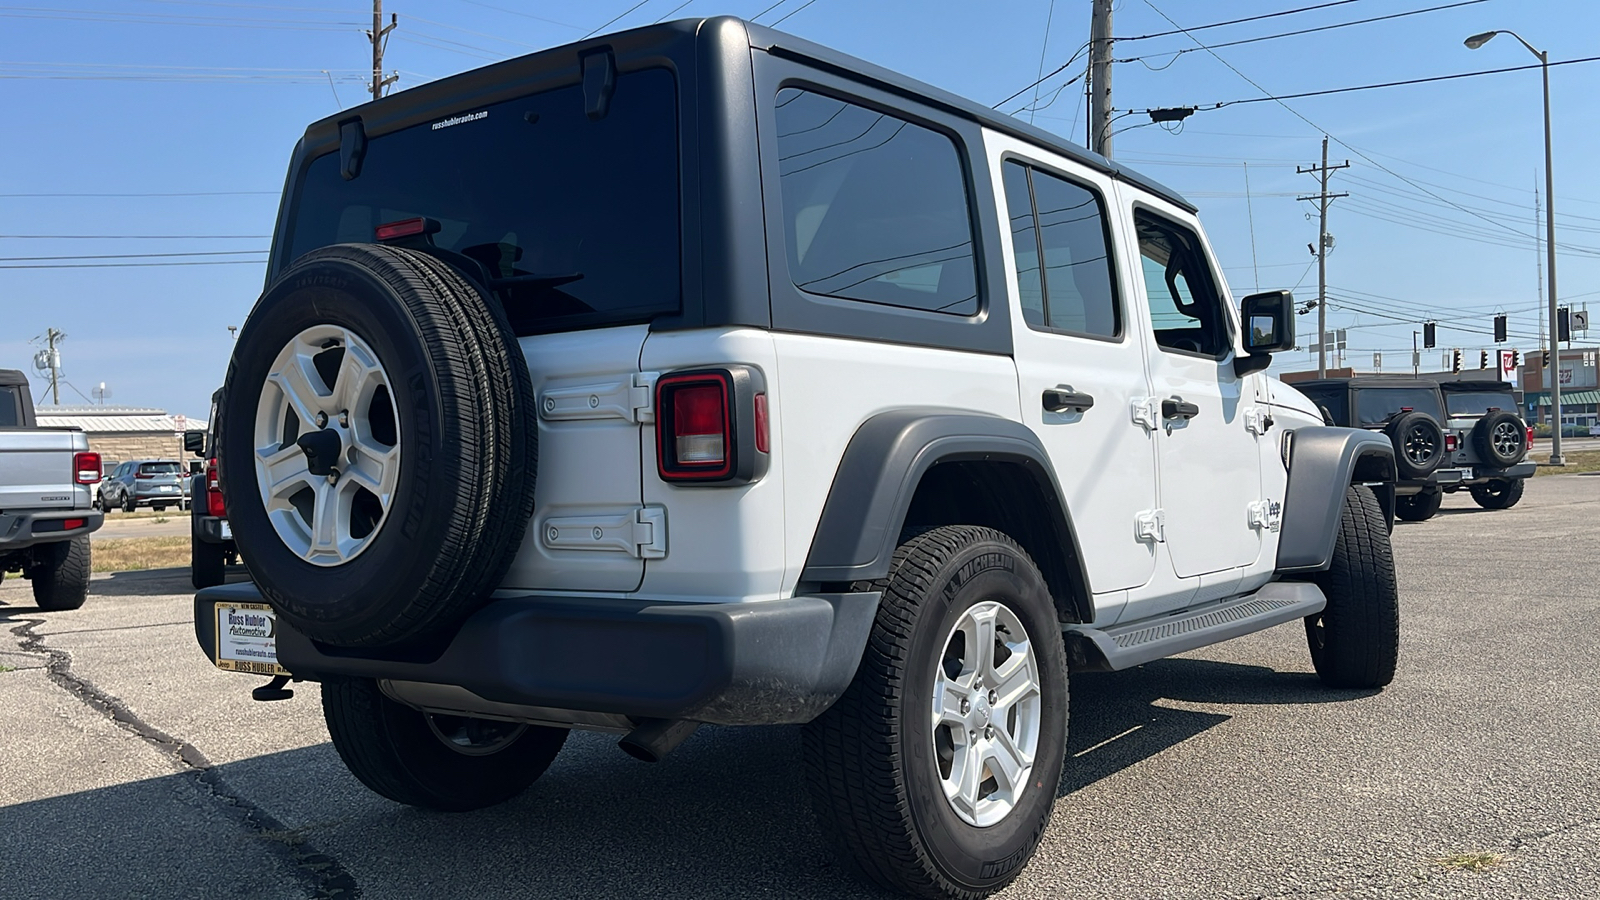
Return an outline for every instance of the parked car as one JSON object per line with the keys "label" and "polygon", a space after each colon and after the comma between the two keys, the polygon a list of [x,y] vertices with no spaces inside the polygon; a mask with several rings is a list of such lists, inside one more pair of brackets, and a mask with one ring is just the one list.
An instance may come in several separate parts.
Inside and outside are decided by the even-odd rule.
{"label": "parked car", "polygon": [[319,681],[328,733],[349,770],[377,793],[412,806],[465,811],[511,799],[546,771],[573,728],[621,733],[624,751],[653,762],[705,724],[803,724],[803,773],[822,826],[862,873],[891,888],[924,896],[982,897],[1014,879],[1044,835],[1067,755],[1069,671],[1120,670],[1286,622],[1304,621],[1313,668],[1330,687],[1378,689],[1395,675],[1399,604],[1389,541],[1395,452],[1382,435],[1324,425],[1313,403],[1262,371],[1294,341],[1294,303],[1287,291],[1251,295],[1236,309],[1191,203],[1160,184],[987,107],[768,28],[719,17],[631,29],[431,82],[311,124],[293,155],[268,269],[269,281],[233,345],[215,453],[229,522],[254,582],[203,589],[195,598],[196,638],[219,668],[277,676],[256,695],[281,700],[290,677]]}
{"label": "parked car", "polygon": [[188,508],[189,485],[182,464],[176,460],[166,459],[127,460],[117,466],[101,488],[99,499],[102,510],[120,509],[125,512],[132,512],[143,505],[159,512],[169,507]]}
{"label": "parked car", "polygon": [[185,450],[202,458],[203,470],[191,476],[191,582],[198,589],[225,583],[227,566],[239,563],[238,554],[226,514],[223,495],[220,489],[215,450],[215,434],[218,407],[222,393],[220,389],[213,394],[208,430],[192,430],[185,433],[184,442]]}
{"label": "parked car", "polygon": [[0,370],[0,580],[8,573],[19,573],[31,582],[34,600],[42,610],[76,609],[86,601],[91,569],[90,534],[103,524],[103,514],[91,507],[93,490],[101,476],[99,454],[89,450],[86,434],[75,428],[39,428],[25,374],[16,370]]}
{"label": "parked car", "polygon": [[1480,506],[1506,509],[1521,498],[1523,482],[1537,467],[1525,459],[1532,436],[1517,414],[1510,386],[1497,382],[1442,380],[1436,376],[1385,376],[1335,378],[1301,382],[1295,385],[1319,406],[1332,424],[1382,431],[1394,444],[1398,471],[1396,516],[1407,521],[1424,521],[1437,514],[1444,494],[1467,488]]}

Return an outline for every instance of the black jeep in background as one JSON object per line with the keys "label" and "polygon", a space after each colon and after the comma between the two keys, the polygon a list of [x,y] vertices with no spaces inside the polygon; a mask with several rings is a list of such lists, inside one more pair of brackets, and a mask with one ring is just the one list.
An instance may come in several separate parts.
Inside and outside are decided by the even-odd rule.
{"label": "black jeep in background", "polygon": [[1524,479],[1534,474],[1535,464],[1525,460],[1531,440],[1526,424],[1518,417],[1511,385],[1500,382],[1440,379],[1426,376],[1359,376],[1298,382],[1294,385],[1320,406],[1328,423],[1385,432],[1395,447],[1398,476],[1395,516],[1412,522],[1430,519],[1439,509],[1443,494],[1466,487],[1479,505],[1487,509],[1507,509],[1521,499]]}
{"label": "black jeep in background", "polygon": [[202,458],[205,464],[203,471],[190,477],[191,515],[191,582],[196,589],[220,585],[225,582],[227,565],[238,563],[239,559],[219,487],[215,445],[215,432],[221,394],[220,389],[213,394],[208,431],[191,430],[184,434],[184,450]]}

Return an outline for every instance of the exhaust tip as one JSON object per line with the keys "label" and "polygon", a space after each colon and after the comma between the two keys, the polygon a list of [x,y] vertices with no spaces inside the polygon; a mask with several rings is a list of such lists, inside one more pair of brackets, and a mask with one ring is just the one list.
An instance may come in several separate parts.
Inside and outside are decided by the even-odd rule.
{"label": "exhaust tip", "polygon": [[635,729],[619,740],[618,745],[627,755],[644,762],[651,763],[658,762],[680,745],[697,730],[701,723],[687,720],[652,719],[640,719]]}

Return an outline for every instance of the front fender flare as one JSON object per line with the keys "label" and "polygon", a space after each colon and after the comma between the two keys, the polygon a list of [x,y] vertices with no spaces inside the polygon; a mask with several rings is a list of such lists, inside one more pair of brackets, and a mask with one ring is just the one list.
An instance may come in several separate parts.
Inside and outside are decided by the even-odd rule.
{"label": "front fender flare", "polygon": [[1392,443],[1383,435],[1360,429],[1311,425],[1291,432],[1288,456],[1288,479],[1275,569],[1280,573],[1323,572],[1331,561],[1341,517],[1345,487],[1353,483],[1379,484],[1377,491],[1387,524],[1392,530],[1396,471]]}

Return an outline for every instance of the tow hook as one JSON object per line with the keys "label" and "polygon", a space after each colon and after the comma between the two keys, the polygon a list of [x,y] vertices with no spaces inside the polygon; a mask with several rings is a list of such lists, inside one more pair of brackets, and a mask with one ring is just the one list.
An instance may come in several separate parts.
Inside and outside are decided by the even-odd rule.
{"label": "tow hook", "polygon": [[252,700],[265,702],[291,699],[294,695],[294,691],[285,687],[290,681],[290,676],[284,675],[277,675],[268,684],[256,687],[251,691]]}

